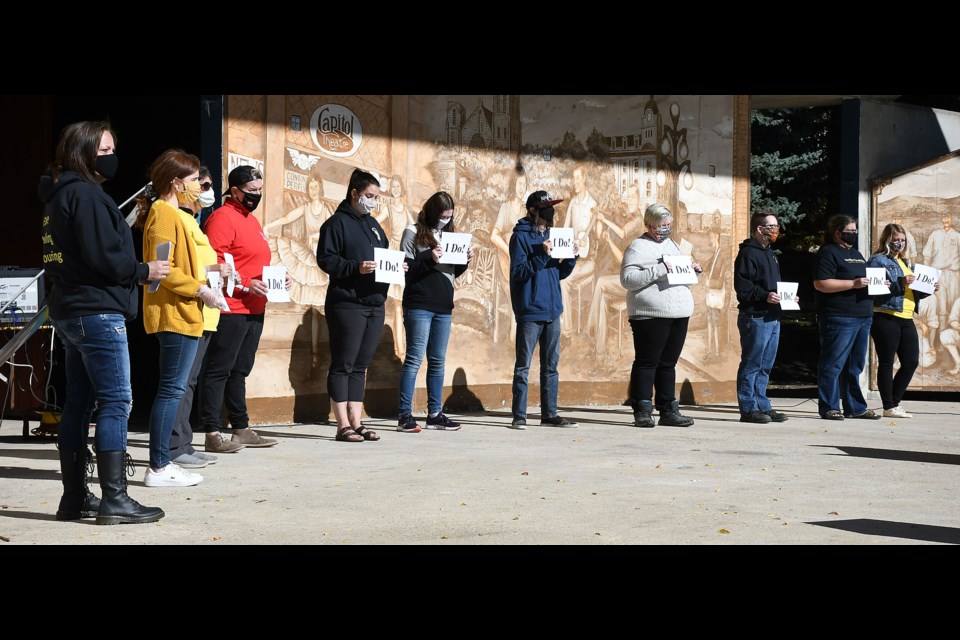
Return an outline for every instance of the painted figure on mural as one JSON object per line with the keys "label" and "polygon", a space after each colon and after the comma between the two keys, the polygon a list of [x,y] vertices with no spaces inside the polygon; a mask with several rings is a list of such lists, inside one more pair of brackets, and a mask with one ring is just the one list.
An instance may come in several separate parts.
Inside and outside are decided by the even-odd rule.
{"label": "painted figure on mural", "polygon": [[564,310],[562,324],[562,333],[567,336],[580,330],[580,318],[583,296],[581,286],[591,282],[596,269],[595,248],[591,246],[591,235],[599,236],[600,230],[596,215],[597,203],[587,189],[585,166],[581,165],[575,167],[572,174],[574,193],[567,207],[563,226],[574,230],[574,240],[580,248],[580,258],[576,272],[561,283]]}
{"label": "painted figure on mural", "polygon": [[937,362],[937,353],[933,346],[940,326],[937,311],[937,294],[930,296],[914,315],[914,319],[920,338],[920,367],[925,368],[931,367]]}
{"label": "painted figure on mural", "polygon": [[324,200],[322,177],[312,174],[307,183],[308,201],[292,210],[285,216],[266,225],[263,232],[269,234],[271,230],[281,228],[281,233],[275,240],[275,258],[286,268],[292,282],[290,293],[291,300],[312,310],[311,335],[311,374],[319,367],[319,319],[324,303],[329,276],[318,267],[316,256],[316,250],[321,224],[332,215],[331,207]]}
{"label": "painted figure on mural", "polygon": [[[509,280],[510,264],[509,241],[514,225],[527,214],[524,205],[527,186],[527,176],[523,173],[517,173],[514,178],[513,197],[503,202],[500,206],[496,221],[490,235],[490,241],[495,247],[499,266],[495,285],[498,289],[497,301],[503,300],[504,304],[497,304],[498,307],[503,306],[505,311],[509,313]],[[499,331],[499,322],[500,308],[494,310],[495,338],[508,333]],[[511,321],[509,333],[511,340],[515,337],[516,326]]]}
{"label": "painted figure on mural", "polygon": [[713,223],[710,230],[715,246],[712,256],[705,271],[707,284],[705,305],[707,312],[707,348],[704,358],[705,362],[721,362],[723,351],[727,343],[727,331],[726,313],[728,302],[727,274],[731,260],[731,242],[725,242],[721,234],[720,212],[716,212],[713,217]]}
{"label": "painted figure on mural", "polygon": [[954,366],[947,373],[951,375],[956,375],[960,373],[960,337],[960,298],[953,303],[947,322],[940,334],[940,339],[941,343],[951,356]]}
{"label": "painted figure on mural", "polygon": [[[384,204],[376,218],[377,222],[384,226],[389,238],[389,247],[396,250],[400,248],[402,236],[405,228],[416,222],[413,211],[404,203],[405,189],[401,176],[394,174],[389,181],[389,198],[384,198]],[[401,285],[393,284],[388,291],[387,314],[392,313],[395,343],[395,352],[398,358],[404,358],[405,349],[405,337],[402,329],[403,321],[402,298],[403,294]]]}
{"label": "painted figure on mural", "polygon": [[941,291],[938,297],[938,306],[937,313],[939,317],[941,327],[946,327],[949,312],[954,302],[960,295],[960,234],[953,227],[953,216],[949,213],[944,213],[941,218],[942,228],[932,232],[927,240],[923,250],[923,264],[940,270]]}

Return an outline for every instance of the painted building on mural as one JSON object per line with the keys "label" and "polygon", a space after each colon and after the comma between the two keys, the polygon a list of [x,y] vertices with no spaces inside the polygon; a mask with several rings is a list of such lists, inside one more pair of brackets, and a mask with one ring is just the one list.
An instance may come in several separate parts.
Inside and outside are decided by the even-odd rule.
{"label": "painted building on mural", "polygon": [[[642,215],[648,203],[665,202],[675,212],[675,240],[707,270],[693,290],[696,307],[678,373],[690,401],[733,400],[738,354],[735,323],[736,303],[730,278],[735,244],[747,232],[749,102],[746,96],[279,96],[225,96],[224,169],[246,163],[264,168],[264,201],[258,211],[273,253],[272,264],[285,266],[294,283],[289,304],[269,304],[261,348],[247,387],[254,421],[317,420],[329,415],[325,381],[330,348],[323,308],[328,278],[315,264],[318,229],[345,196],[348,177],[356,166],[375,173],[382,183],[380,209],[375,214],[397,249],[402,230],[414,221],[422,203],[438,190],[454,195],[456,230],[473,234],[474,261],[467,273],[456,281],[454,321],[447,358],[445,400],[451,411],[509,406],[514,354],[515,327],[509,296],[507,245],[528,194],[541,188],[562,199],[555,224],[573,228],[586,254],[563,287],[560,403],[620,403],[625,397],[634,350],[618,271],[624,249],[643,232]],[[396,386],[403,357],[402,286],[391,286],[386,305],[386,327],[368,375],[367,409],[373,415],[391,415],[396,408]],[[425,367],[421,369],[415,406],[422,405]],[[536,362],[529,379],[539,380]]]}

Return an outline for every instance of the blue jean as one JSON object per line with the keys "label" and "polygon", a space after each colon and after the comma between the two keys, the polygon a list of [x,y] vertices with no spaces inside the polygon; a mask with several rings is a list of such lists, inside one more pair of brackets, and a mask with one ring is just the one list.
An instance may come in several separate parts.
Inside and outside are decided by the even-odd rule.
{"label": "blue jean", "polygon": [[557,416],[557,405],[559,376],[558,369],[561,327],[559,318],[549,321],[518,321],[516,337],[516,358],[512,389],[512,411],[514,418],[526,418],[528,395],[528,374],[534,350],[539,342],[540,348],[540,376],[541,418],[551,418]]}
{"label": "blue jean", "polygon": [[173,427],[195,357],[200,338],[164,331],[156,334],[160,345],[159,378],[157,393],[151,412],[149,423],[150,445],[150,464],[155,470],[164,467],[170,462],[169,444]]}
{"label": "blue jean", "polygon": [[80,451],[87,446],[90,418],[95,402],[98,407],[97,425],[95,431],[95,447],[98,452],[126,451],[128,418],[132,404],[132,394],[130,382],[130,365],[125,320],[121,314],[97,314],[52,321],[64,345],[66,376],[66,397],[58,430],[58,444],[62,451]]}
{"label": "blue jean", "polygon": [[740,413],[769,412],[772,408],[766,393],[770,373],[774,365],[778,348],[780,332],[780,322],[778,318],[756,317],[741,313],[738,317],[738,327],[740,335],[741,359],[737,374],[737,394]]}
{"label": "blue jean", "polygon": [[848,417],[862,414],[868,409],[860,387],[859,377],[865,366],[872,318],[818,315],[820,338],[820,354],[818,366],[818,379],[819,413],[822,418],[828,411],[840,410],[841,400],[843,404],[843,414]]}
{"label": "blue jean", "polygon": [[442,314],[420,309],[404,309],[404,327],[406,335],[406,353],[401,372],[399,388],[399,411],[400,415],[412,413],[412,404],[416,380],[425,352],[427,359],[427,368],[428,414],[433,415],[441,413],[445,358],[451,327],[452,314]]}

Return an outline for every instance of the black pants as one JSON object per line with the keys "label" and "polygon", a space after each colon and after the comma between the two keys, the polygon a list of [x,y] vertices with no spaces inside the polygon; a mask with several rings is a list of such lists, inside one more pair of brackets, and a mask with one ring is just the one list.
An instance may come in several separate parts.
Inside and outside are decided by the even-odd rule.
{"label": "black pants", "polygon": [[[871,327],[871,335],[874,341],[878,359],[877,382],[884,409],[890,409],[899,405],[903,395],[911,380],[919,363],[919,337],[913,319],[898,318],[887,313],[875,313]],[[895,356],[899,358],[900,368],[894,377],[893,370]]]}
{"label": "black pants", "polygon": [[689,318],[654,318],[639,320],[631,318],[630,323],[633,334],[635,358],[632,368],[630,382],[630,399],[635,407],[642,400],[651,400],[655,388],[656,392],[655,406],[659,411],[667,407],[676,399],[676,365],[682,350],[687,332]]}
{"label": "black pants", "polygon": [[220,318],[217,329],[210,340],[202,385],[203,389],[200,419],[204,432],[217,432],[222,428],[221,408],[225,399],[232,429],[248,428],[249,422],[245,397],[245,381],[253,367],[263,328],[264,314],[224,314]]}
{"label": "black pants", "polygon": [[327,388],[332,402],[363,402],[366,370],[372,359],[382,332],[385,316],[383,306],[356,308],[340,308],[327,306],[325,312],[330,337],[331,361],[327,379]]}
{"label": "black pants", "polygon": [[170,459],[173,460],[184,454],[192,454],[195,450],[192,445],[193,431],[190,419],[198,378],[211,337],[214,332],[204,331],[198,342],[197,351],[173,426],[169,444]]}

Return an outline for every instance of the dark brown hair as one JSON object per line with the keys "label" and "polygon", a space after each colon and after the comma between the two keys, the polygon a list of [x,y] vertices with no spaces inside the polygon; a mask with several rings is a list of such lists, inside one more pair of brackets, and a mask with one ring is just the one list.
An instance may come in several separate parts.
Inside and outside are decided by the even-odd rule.
{"label": "dark brown hair", "polygon": [[[454,200],[451,195],[443,190],[432,195],[424,204],[417,217],[415,246],[425,246],[431,249],[437,246],[438,242],[432,231],[437,228],[438,220],[443,212],[455,208]],[[443,231],[450,232],[455,232],[453,218],[444,228]]]}
{"label": "dark brown hair", "polygon": [[58,182],[62,171],[74,171],[88,181],[99,186],[99,182],[96,176],[95,165],[100,145],[104,132],[110,132],[116,146],[117,138],[108,121],[84,121],[67,125],[62,131],[56,149],[55,161],[49,166],[54,183]]}
{"label": "dark brown hair", "polygon": [[858,224],[857,219],[845,214],[835,214],[827,220],[827,228],[822,239],[821,244],[826,245],[834,242],[833,236],[836,231],[841,231],[851,223]]}
{"label": "dark brown hair", "polygon": [[372,184],[380,188],[380,182],[370,173],[358,168],[353,171],[350,177],[346,198],[352,201],[352,193],[355,189],[357,194],[361,194],[366,188]]}
{"label": "dark brown hair", "polygon": [[171,149],[164,152],[154,161],[149,171],[149,178],[152,185],[152,189],[145,190],[144,194],[137,197],[138,215],[134,227],[141,228],[145,225],[150,208],[155,200],[167,197],[174,188],[173,181],[177,179],[183,179],[195,172],[199,171],[201,165],[198,157],[179,149]]}

